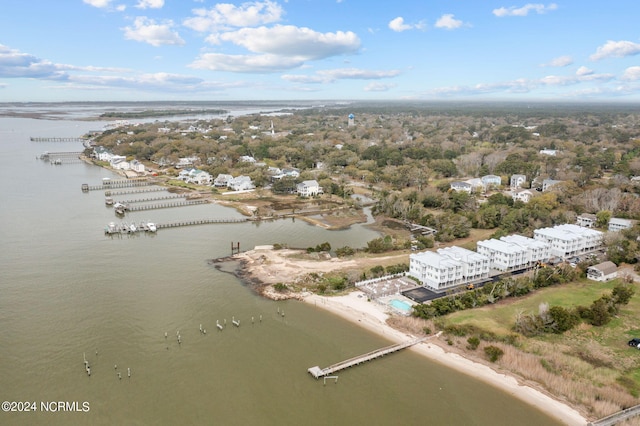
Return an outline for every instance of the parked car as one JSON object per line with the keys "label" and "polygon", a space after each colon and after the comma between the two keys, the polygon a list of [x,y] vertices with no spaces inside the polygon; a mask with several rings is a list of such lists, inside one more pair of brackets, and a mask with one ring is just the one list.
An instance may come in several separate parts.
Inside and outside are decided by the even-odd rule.
{"label": "parked car", "polygon": [[630,340],[629,339],[628,345],[634,347],[639,347],[640,345],[640,338],[634,338]]}

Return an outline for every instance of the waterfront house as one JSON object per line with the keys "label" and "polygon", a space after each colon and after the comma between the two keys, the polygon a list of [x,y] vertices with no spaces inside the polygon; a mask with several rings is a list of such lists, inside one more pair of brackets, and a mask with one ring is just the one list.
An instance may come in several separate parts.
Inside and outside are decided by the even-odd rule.
{"label": "waterfront house", "polygon": [[249,176],[242,175],[237,177],[233,178],[228,182],[228,186],[231,190],[236,191],[243,191],[250,190],[256,188]]}
{"label": "waterfront house", "polygon": [[306,197],[316,196],[323,193],[323,191],[316,180],[306,180],[296,185],[296,190],[297,194],[301,196]]}
{"label": "waterfront house", "polygon": [[214,180],[213,185],[216,187],[227,187],[229,186],[229,182],[233,179],[233,176],[229,174],[219,174]]}

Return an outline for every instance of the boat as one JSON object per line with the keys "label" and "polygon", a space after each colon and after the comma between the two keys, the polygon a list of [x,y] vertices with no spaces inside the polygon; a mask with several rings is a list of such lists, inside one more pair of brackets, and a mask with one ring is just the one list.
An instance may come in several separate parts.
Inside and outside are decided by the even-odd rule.
{"label": "boat", "polygon": [[105,233],[109,234],[116,233],[118,232],[118,228],[115,222],[111,222],[106,226],[105,231]]}
{"label": "boat", "polygon": [[155,223],[151,222],[147,222],[147,228],[149,232],[155,232],[157,231],[157,227]]}
{"label": "boat", "polygon": [[136,226],[133,223],[129,225],[129,232],[132,233],[136,232],[137,230]]}
{"label": "boat", "polygon": [[105,204],[108,205],[113,205],[114,201],[112,197],[105,197]]}

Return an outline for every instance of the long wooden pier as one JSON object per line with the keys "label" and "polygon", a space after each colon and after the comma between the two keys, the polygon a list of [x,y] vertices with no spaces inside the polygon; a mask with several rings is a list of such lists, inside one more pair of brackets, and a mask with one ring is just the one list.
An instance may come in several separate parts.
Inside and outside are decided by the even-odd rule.
{"label": "long wooden pier", "polygon": [[171,199],[186,198],[189,194],[171,194],[162,196],[154,197],[150,197],[141,199],[119,200],[113,202],[118,202],[124,204],[129,204],[147,202],[157,201]]}
{"label": "long wooden pier", "polygon": [[[208,219],[200,219],[181,221],[162,223],[155,224],[155,229],[157,230],[167,228],[207,224],[218,224],[241,223],[249,220],[246,218],[210,218]],[[105,234],[129,234],[147,231],[152,232],[150,226],[150,222],[141,222],[138,224],[133,223],[135,227],[131,227],[131,223],[124,222],[120,223],[110,222],[105,228]]]}
{"label": "long wooden pier", "polygon": [[308,369],[308,372],[317,379],[321,377],[329,375],[341,370],[381,357],[385,355],[393,353],[427,340],[430,337],[421,337],[402,343],[386,347],[337,363],[323,369],[317,366],[312,367]]}
{"label": "long wooden pier", "polygon": [[167,187],[147,186],[149,187],[144,187],[136,189],[124,190],[119,191],[115,191],[105,190],[105,196],[111,196],[122,195],[142,193],[153,192],[167,191]]}
{"label": "long wooden pier", "polygon": [[182,207],[196,205],[205,204],[209,202],[206,200],[193,200],[191,201],[182,201],[161,203],[151,204],[146,204],[133,206],[129,206],[124,210],[131,212],[136,211],[140,211],[165,208]]}
{"label": "long wooden pier", "polygon": [[108,183],[104,183],[100,185],[94,185],[82,184],[81,188],[83,192],[95,190],[107,190],[115,188],[118,189],[120,188],[137,187],[152,185],[154,185],[154,182],[143,180],[113,180]]}
{"label": "long wooden pier", "polygon": [[30,141],[35,142],[83,142],[87,139],[75,137],[30,137]]}

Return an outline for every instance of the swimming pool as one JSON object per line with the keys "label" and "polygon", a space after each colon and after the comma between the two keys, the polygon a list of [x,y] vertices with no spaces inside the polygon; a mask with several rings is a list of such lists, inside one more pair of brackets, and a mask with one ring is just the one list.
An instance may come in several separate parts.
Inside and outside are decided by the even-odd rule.
{"label": "swimming pool", "polygon": [[410,313],[412,308],[412,306],[408,303],[400,300],[394,299],[393,299],[388,303],[394,308],[405,313]]}

